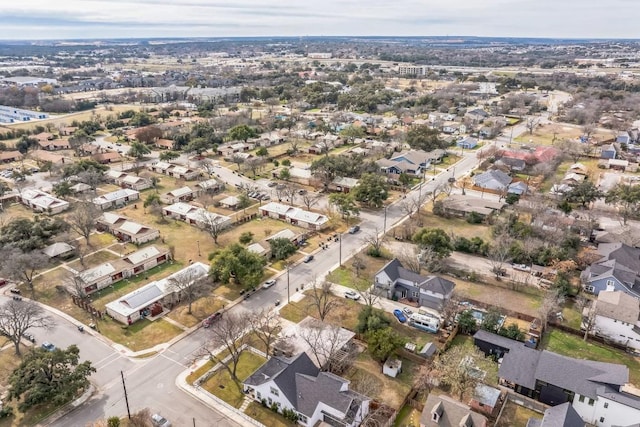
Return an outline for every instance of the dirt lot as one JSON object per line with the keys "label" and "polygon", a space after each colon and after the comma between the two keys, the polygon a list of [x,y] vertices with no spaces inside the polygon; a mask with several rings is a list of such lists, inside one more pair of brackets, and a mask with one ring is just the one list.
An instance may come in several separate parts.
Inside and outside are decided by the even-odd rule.
{"label": "dirt lot", "polygon": [[[529,143],[539,145],[552,145],[554,132],[556,133],[556,141],[562,141],[568,139],[578,139],[583,133],[581,127],[573,125],[560,123],[554,124],[547,124],[540,126],[530,135],[527,131],[520,136],[514,139],[515,142],[529,144]],[[599,131],[594,132],[596,133],[591,137],[600,142],[613,138],[614,134],[609,131]]]}

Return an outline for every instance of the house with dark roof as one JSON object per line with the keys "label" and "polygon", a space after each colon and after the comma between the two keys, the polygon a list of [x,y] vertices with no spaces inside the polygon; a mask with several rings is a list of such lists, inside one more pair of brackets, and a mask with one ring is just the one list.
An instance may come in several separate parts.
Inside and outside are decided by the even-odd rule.
{"label": "house with dark roof", "polygon": [[424,405],[420,418],[420,427],[485,427],[489,424],[487,418],[480,414],[473,412],[470,407],[445,395],[437,395],[434,393],[430,393]]}
{"label": "house with dark roof", "polygon": [[598,298],[591,307],[594,324],[592,330],[595,335],[606,338],[612,341],[636,350],[640,352],[640,300],[626,293],[619,291],[600,291]]}
{"label": "house with dark roof", "polygon": [[293,357],[273,356],[244,381],[243,385],[245,393],[253,399],[271,406],[275,404],[280,412],[286,409],[294,411],[299,417],[298,424],[305,426],[314,426],[321,422],[336,426],[354,427],[359,426],[368,413],[370,398],[349,389],[349,381],[343,378],[328,372],[322,372],[312,361],[307,354],[303,352]]}
{"label": "house with dark roof", "polygon": [[400,261],[396,258],[389,262],[380,270],[376,274],[374,278],[374,286],[378,289],[386,293],[387,298],[392,299],[395,297],[399,299],[408,299],[417,303],[422,307],[429,308],[438,311],[442,310],[445,304],[452,296],[455,287],[455,283],[446,279],[436,276],[423,276],[407,269],[403,267]]}
{"label": "house with dark roof", "polygon": [[511,176],[499,170],[492,169],[482,173],[473,176],[473,182],[475,186],[484,189],[499,192],[505,191],[508,187],[512,180]]}
{"label": "house with dark roof", "polygon": [[569,402],[545,410],[543,419],[530,418],[527,423],[526,427],[585,427],[585,423]]}
{"label": "house with dark roof", "polygon": [[604,290],[616,290],[624,292],[640,299],[640,249],[621,243],[600,243],[596,252],[602,257],[594,262],[583,271],[581,275],[583,289],[587,292],[597,295]]}
{"label": "house with dark roof", "polygon": [[414,176],[421,176],[430,168],[433,163],[439,163],[446,154],[445,150],[438,149],[428,152],[421,150],[411,150],[403,152],[393,156],[389,159],[380,159],[376,163],[382,172],[391,175],[399,175],[403,173]]}
{"label": "house with dark roof", "polygon": [[474,343],[487,355],[495,355],[499,361],[499,369],[498,374],[501,385],[512,388],[518,393],[552,406],[569,403],[586,423],[607,427],[627,425],[629,420],[640,420],[640,391],[629,386],[629,369],[624,365],[600,362],[563,356],[549,351],[540,351],[527,347],[523,343],[481,330],[474,335]]}

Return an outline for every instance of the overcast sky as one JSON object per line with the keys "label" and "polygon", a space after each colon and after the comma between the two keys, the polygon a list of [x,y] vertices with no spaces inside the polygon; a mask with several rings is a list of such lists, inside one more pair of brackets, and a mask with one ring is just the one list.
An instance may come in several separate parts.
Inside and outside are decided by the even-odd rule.
{"label": "overcast sky", "polygon": [[420,36],[441,35],[578,38],[640,38],[640,0],[367,0],[94,0],[2,0],[0,4],[0,39],[47,39],[80,38],[251,36],[359,35]]}

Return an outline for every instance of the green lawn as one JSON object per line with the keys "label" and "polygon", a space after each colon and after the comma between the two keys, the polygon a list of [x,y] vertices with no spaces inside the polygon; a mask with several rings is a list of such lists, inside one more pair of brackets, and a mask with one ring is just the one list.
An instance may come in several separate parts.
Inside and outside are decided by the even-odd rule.
{"label": "green lawn", "polygon": [[251,402],[245,411],[245,414],[265,425],[271,427],[293,427],[298,425],[286,419],[280,414],[276,413],[256,402]]}
{"label": "green lawn", "polygon": [[580,359],[585,359],[603,362],[622,364],[628,366],[629,370],[630,382],[637,386],[640,385],[640,360],[622,351],[607,347],[603,345],[589,341],[585,342],[579,337],[554,329],[552,329],[550,333],[546,334],[542,342],[543,348],[567,356]]}
{"label": "green lawn", "polygon": [[[238,386],[234,382],[226,369],[221,368],[210,377],[203,385],[204,388],[219,398],[238,409],[242,404],[244,397]],[[248,351],[241,353],[236,372],[237,377],[242,381],[250,375],[260,366],[265,362],[265,358]]]}
{"label": "green lawn", "polygon": [[421,412],[415,409],[408,405],[405,405],[398,413],[394,423],[394,427],[420,427],[420,420]]}
{"label": "green lawn", "polygon": [[533,417],[535,418],[542,419],[542,414],[536,412],[523,407],[512,402],[507,402],[501,417],[496,424],[496,427],[525,427],[529,419]]}

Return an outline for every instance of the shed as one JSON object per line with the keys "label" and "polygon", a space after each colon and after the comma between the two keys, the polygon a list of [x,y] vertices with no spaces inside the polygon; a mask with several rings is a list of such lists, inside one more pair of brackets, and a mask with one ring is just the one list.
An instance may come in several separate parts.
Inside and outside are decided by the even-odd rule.
{"label": "shed", "polygon": [[402,372],[402,361],[398,359],[392,359],[390,358],[384,363],[383,368],[383,374],[394,378],[400,373]]}

